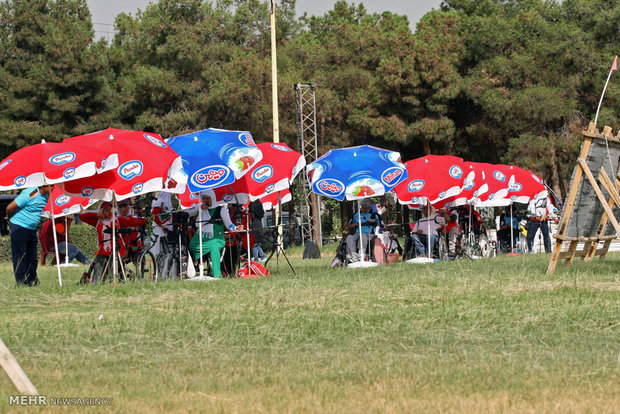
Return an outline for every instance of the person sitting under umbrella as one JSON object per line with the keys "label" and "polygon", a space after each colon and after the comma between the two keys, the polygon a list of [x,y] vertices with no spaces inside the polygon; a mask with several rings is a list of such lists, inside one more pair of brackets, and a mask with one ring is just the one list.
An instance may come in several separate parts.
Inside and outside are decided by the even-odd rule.
{"label": "person sitting under umbrella", "polygon": [[[211,259],[212,272],[212,276],[216,278],[221,278],[222,274],[220,265],[221,253],[225,245],[225,229],[231,231],[235,231],[236,227],[231,221],[228,209],[221,206],[214,206],[215,196],[213,190],[207,190],[200,193],[201,201],[200,207],[196,206],[188,210],[189,215],[197,215],[196,224],[202,228],[202,232],[197,231],[190,243],[190,250],[194,258],[199,258],[202,244],[202,255],[209,254]],[[199,238],[202,234],[202,240]]]}
{"label": "person sitting under umbrella", "polygon": [[[113,225],[113,219],[112,206],[110,202],[104,202],[100,205],[97,213],[88,212],[80,214],[80,220],[95,227],[97,232],[99,248],[96,253],[94,268],[91,278],[90,283],[95,283],[99,281],[103,281],[103,277],[111,271],[111,265],[107,262],[112,254],[112,225],[117,229],[121,228],[145,226],[147,223],[146,219],[130,217],[116,217]],[[117,232],[116,246],[121,257],[125,254],[123,243],[119,243],[120,237]]]}
{"label": "person sitting under umbrella", "polygon": [[358,250],[360,244],[359,225],[361,220],[362,246],[368,246],[375,226],[380,225],[380,219],[377,213],[372,212],[372,204],[369,198],[365,198],[361,203],[360,211],[355,213],[351,221],[348,225],[348,230],[353,234],[349,234],[346,239],[346,258],[349,263],[356,262],[361,260],[361,256]]}
{"label": "person sitting under umbrella", "polygon": [[[412,241],[420,257],[431,257],[432,255],[433,246],[438,242],[438,230],[440,226],[445,225],[446,221],[446,216],[449,222],[450,218],[444,208],[441,212],[441,214],[437,215],[432,207],[427,206],[422,209],[422,217],[415,225],[412,230]],[[430,245],[428,238],[429,233],[430,235]]]}
{"label": "person sitting under umbrella", "polygon": [[[72,241],[69,235],[69,231],[74,217],[68,216],[66,218],[66,227],[65,224],[65,217],[56,218],[53,222],[56,229],[58,245],[58,253],[64,255],[68,255],[68,263],[71,263],[75,259],[84,264],[88,265],[92,263],[86,256]],[[52,220],[48,220],[42,226],[41,231],[48,247],[54,245]]]}

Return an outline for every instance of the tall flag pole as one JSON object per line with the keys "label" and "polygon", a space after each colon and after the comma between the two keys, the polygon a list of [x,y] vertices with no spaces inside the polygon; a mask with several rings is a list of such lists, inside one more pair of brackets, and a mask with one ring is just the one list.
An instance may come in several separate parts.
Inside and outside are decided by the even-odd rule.
{"label": "tall flag pole", "polygon": [[610,77],[613,71],[617,70],[618,58],[618,56],[616,55],[613,62],[604,88],[598,106],[594,122],[595,126],[596,125],[602,101],[610,79]]}

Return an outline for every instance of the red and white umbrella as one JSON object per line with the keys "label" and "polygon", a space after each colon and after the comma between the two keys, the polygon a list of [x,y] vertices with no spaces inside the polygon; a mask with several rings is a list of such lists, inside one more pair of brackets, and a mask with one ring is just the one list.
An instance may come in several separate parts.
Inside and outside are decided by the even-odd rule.
{"label": "red and white umbrella", "polygon": [[259,199],[270,194],[275,194],[277,199],[278,192],[289,188],[293,180],[306,164],[304,157],[299,153],[291,149],[288,145],[281,143],[262,143],[257,145],[262,154],[262,159],[251,168],[248,173],[237,179],[231,184],[219,187],[214,189],[217,203],[224,204],[233,203],[242,204]]}
{"label": "red and white umbrella", "polygon": [[[40,143],[21,148],[10,155],[0,163],[0,191],[36,187],[47,184],[54,184],[91,176],[98,172],[99,157],[83,147],[65,143],[45,142],[44,140]],[[106,164],[105,169],[115,168],[114,162]],[[99,152],[104,159],[112,154]]]}
{"label": "red and white umbrella", "polygon": [[46,206],[41,215],[47,218],[51,218],[53,216],[57,218],[73,214],[81,213],[85,209],[97,202],[97,200],[80,197],[73,197],[64,193],[64,190],[59,186],[55,186],[53,190]]}
{"label": "red and white umbrella", "polygon": [[499,170],[506,176],[508,181],[507,188],[507,194],[505,197],[509,202],[526,204],[533,198],[547,197],[548,193],[543,181],[540,177],[529,171],[516,166],[505,166],[499,165]]}
{"label": "red and white umbrella", "polygon": [[187,176],[183,171],[181,157],[172,150],[158,134],[109,128],[94,133],[67,139],[64,142],[87,148],[91,151],[100,153],[113,152],[118,155],[118,168],[87,178],[72,181],[65,185],[65,192],[72,195],[108,201],[114,200],[118,201],[139,195],[164,189],[170,192],[179,192],[184,191],[187,181]]}
{"label": "red and white umbrella", "polygon": [[463,161],[460,157],[450,156],[429,155],[424,157],[419,158],[405,162],[405,166],[407,171],[407,179],[398,184],[392,191],[396,194],[398,201],[402,204],[417,204],[426,205],[427,200],[432,204],[443,202],[445,200],[450,200],[461,193],[463,186],[464,179],[466,178]]}

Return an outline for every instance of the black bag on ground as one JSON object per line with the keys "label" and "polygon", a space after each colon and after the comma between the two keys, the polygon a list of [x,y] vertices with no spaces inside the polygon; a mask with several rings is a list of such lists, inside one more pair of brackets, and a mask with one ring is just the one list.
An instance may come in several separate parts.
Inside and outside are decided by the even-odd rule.
{"label": "black bag on ground", "polygon": [[305,247],[303,254],[303,259],[319,259],[321,256],[320,250],[316,243],[312,242],[308,242]]}

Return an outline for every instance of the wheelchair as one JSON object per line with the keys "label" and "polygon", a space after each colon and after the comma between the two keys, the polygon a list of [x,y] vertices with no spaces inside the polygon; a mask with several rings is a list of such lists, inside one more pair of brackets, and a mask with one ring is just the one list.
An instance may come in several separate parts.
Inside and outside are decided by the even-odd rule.
{"label": "wheelchair", "polygon": [[[444,260],[448,259],[448,244],[447,235],[442,229],[438,229],[437,234],[437,240],[433,245],[431,258],[435,258],[440,260]],[[405,261],[418,257],[418,253],[413,240],[413,234],[411,234],[405,238],[405,244],[403,250],[403,261]],[[428,243],[427,235],[422,234],[418,234],[421,243],[426,246]]]}

